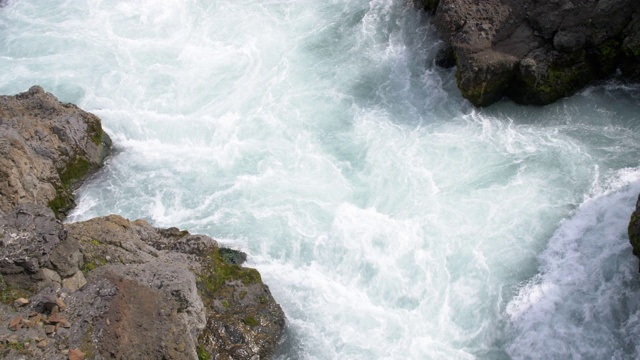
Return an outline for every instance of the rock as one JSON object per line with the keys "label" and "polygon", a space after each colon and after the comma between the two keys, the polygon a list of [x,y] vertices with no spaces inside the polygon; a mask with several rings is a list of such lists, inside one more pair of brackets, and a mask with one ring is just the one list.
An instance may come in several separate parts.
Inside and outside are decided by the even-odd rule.
{"label": "rock", "polygon": [[58,273],[50,269],[44,268],[41,269],[42,273],[42,277],[46,283],[47,282],[48,282],[55,286],[60,287],[62,283],[62,279]]}
{"label": "rock", "polygon": [[0,320],[17,331],[21,326],[33,327],[27,331],[50,335],[49,340],[38,339],[38,346],[32,348],[38,358],[60,358],[60,345],[69,356],[81,356],[78,349],[94,358],[195,359],[208,354],[214,358],[268,358],[273,352],[284,327],[284,314],[255,269],[240,267],[247,255],[237,250],[220,249],[214,239],[175,228],[159,229],[142,220],[132,221],[113,215],[65,225],[59,220],[73,203],[71,192],[78,182],[100,166],[110,144],[96,117],[68,104],[61,103],[38,87],[33,87],[27,93],[0,97],[0,288],[11,301],[23,296],[31,300],[29,319],[17,318],[19,309],[0,304],[0,310],[9,309],[14,321]]}
{"label": "rock", "polygon": [[[55,302],[58,307],[60,311],[64,311],[66,310],[66,306],[64,302],[61,298],[56,298]],[[86,280],[84,282],[86,285]],[[83,278],[84,280],[84,275]]]}
{"label": "rock", "polygon": [[[436,6],[435,24],[441,36],[453,49],[457,67],[456,77],[458,86],[463,96],[477,106],[487,106],[506,96],[519,103],[543,105],[574,93],[591,82],[614,73],[620,66],[626,79],[638,81],[640,76],[640,2],[632,0],[614,0],[603,2],[583,0],[570,2],[550,0],[441,0]],[[432,5],[424,4],[431,10],[435,9]],[[444,60],[441,65],[450,65]]]}
{"label": "rock", "polygon": [[13,303],[16,308],[25,306],[25,305],[29,304],[29,300],[24,298],[17,298]]}
{"label": "rock", "polygon": [[11,330],[16,331],[21,328],[21,326],[22,316],[17,316],[10,320],[8,327]]}
{"label": "rock", "polygon": [[633,250],[633,254],[640,259],[640,195],[636,203],[635,210],[631,216],[630,222],[628,226],[628,236]]}
{"label": "rock", "polygon": [[69,349],[68,355],[68,359],[71,360],[84,360],[85,358],[85,354],[81,351],[77,349]]}
{"label": "rock", "polygon": [[62,282],[63,287],[70,290],[71,291],[76,291],[86,284],[87,282],[82,272],[81,271],[77,271],[73,276],[65,279]]}
{"label": "rock", "polygon": [[74,105],[62,103],[38,86],[34,86],[27,92],[12,96],[0,96],[0,157],[0,211],[9,212],[15,205],[30,203],[38,204],[50,207],[59,216],[64,216],[65,211],[73,206],[72,191],[80,180],[100,167],[111,146],[111,140],[102,130],[100,120],[95,116],[81,110]]}
{"label": "rock", "polygon": [[[128,336],[139,344],[136,350],[144,354],[146,358],[157,358],[156,351],[162,350],[163,354],[190,354],[190,358],[197,358],[195,347],[212,354],[230,354],[240,348],[251,355],[268,356],[273,352],[284,327],[284,315],[255,270],[243,268],[237,265],[247,259],[245,254],[235,250],[219,248],[213,239],[200,235],[194,235],[169,229],[157,229],[142,221],[133,222],[113,215],[68,225],[68,236],[74,239],[81,245],[86,264],[96,264],[89,277],[107,278],[116,288],[115,295],[109,302],[116,301],[121,309],[117,314],[146,311],[143,304],[136,304],[134,299],[141,301],[150,298],[165,309],[154,315],[138,315],[136,319],[145,319],[146,323],[135,324],[137,328],[146,327],[157,329],[158,335],[138,338],[133,335]],[[121,337],[109,340],[103,337],[99,343],[124,357],[132,356],[130,345],[121,342]],[[122,319],[114,315],[105,315],[106,319],[102,323],[103,329],[118,329],[111,331],[105,330],[103,334],[122,333],[136,330],[124,327]],[[157,343],[176,344],[176,348],[169,347],[158,349]],[[233,332],[219,332],[219,326],[234,328]],[[166,323],[171,323],[177,330],[167,329],[160,331]],[[235,342],[233,336],[239,336],[243,339],[242,343]],[[117,254],[108,261],[106,254]],[[128,294],[138,294],[129,301]],[[76,295],[71,293],[70,298],[74,299]]]}

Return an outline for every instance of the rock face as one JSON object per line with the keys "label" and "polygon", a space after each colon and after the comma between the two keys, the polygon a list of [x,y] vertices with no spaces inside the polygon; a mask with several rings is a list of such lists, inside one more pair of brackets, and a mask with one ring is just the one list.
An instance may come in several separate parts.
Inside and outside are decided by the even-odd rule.
{"label": "rock face", "polygon": [[633,249],[633,253],[636,257],[640,258],[640,195],[637,202],[636,201],[636,206],[635,210],[632,214],[628,228],[628,233],[629,239]]}
{"label": "rock face", "polygon": [[423,8],[435,13],[435,23],[440,35],[451,48],[457,68],[456,77],[458,86],[463,96],[477,106],[487,106],[506,96],[519,103],[543,105],[572,94],[594,80],[605,77],[620,68],[624,79],[636,82],[640,80],[640,2],[632,0],[465,0],[422,0]]}
{"label": "rock face", "polygon": [[[14,359],[29,358],[64,359],[266,359],[273,353],[285,325],[284,315],[256,270],[240,266],[247,256],[239,251],[220,248],[214,239],[174,228],[164,229],[154,228],[143,220],[131,221],[115,215],[64,225],[57,217],[73,203],[71,193],[74,185],[92,171],[100,167],[110,145],[96,117],[68,104],[62,104],[37,86],[25,93],[0,99],[0,184],[0,358]],[[66,200],[63,208],[57,202],[63,195]]]}
{"label": "rock face", "polygon": [[64,212],[74,206],[72,192],[77,182],[99,168],[110,149],[111,141],[102,129],[100,120],[94,115],[83,111],[72,104],[61,103],[52,95],[44,92],[40,86],[34,86],[27,92],[12,96],[0,96],[0,185],[0,211],[9,212],[15,205],[31,203],[49,206],[59,216],[64,216]]}

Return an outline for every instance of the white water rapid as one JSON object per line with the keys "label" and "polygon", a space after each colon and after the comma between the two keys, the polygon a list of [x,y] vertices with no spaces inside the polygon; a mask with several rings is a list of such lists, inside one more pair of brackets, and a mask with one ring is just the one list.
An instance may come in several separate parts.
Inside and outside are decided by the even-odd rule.
{"label": "white water rapid", "polygon": [[64,101],[72,102],[101,117],[117,148],[104,170],[78,191],[78,204],[69,222],[112,213],[149,220],[155,226],[174,226],[213,236],[223,245],[248,252],[250,265],[257,268],[286,313],[289,327],[276,359],[628,359],[640,357],[640,273],[626,236],[626,226],[640,188],[640,88],[603,84],[547,107],[523,107],[504,101],[488,109],[474,109],[458,94],[453,71],[438,69],[432,63],[439,43],[429,17],[416,11],[404,0],[12,0],[0,12],[0,94],[16,94],[37,83]]}

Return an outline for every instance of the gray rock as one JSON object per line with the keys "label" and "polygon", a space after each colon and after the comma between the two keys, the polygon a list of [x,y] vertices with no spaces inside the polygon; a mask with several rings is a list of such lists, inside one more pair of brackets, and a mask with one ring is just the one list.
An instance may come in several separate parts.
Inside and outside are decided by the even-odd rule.
{"label": "gray rock", "polygon": [[618,0],[596,1],[583,0],[565,1],[543,0],[441,0],[437,6],[435,21],[438,31],[445,41],[450,44],[455,54],[457,69],[457,83],[462,95],[477,106],[489,105],[507,96],[520,103],[543,105],[572,94],[592,81],[613,74],[617,67],[621,67],[625,78],[637,81],[640,76],[640,2],[633,0]]}
{"label": "gray rock", "polygon": [[[256,270],[240,267],[247,254],[234,250],[220,250],[215,240],[175,228],[159,229],[142,220],[132,221],[113,215],[65,225],[59,220],[73,203],[71,192],[76,184],[101,165],[110,143],[97,118],[70,104],[63,104],[37,86],[25,93],[0,97],[0,293],[10,301],[23,296],[31,298],[28,306],[13,309],[0,303],[0,337],[11,319],[19,319],[15,326],[27,326],[29,338],[38,339],[38,346],[31,346],[28,351],[31,358],[66,359],[72,349],[79,349],[91,358],[152,359],[196,359],[207,354],[216,359],[247,358],[267,358],[272,354],[284,328],[284,315]],[[11,350],[3,356],[9,359],[21,358],[21,353]]]}
{"label": "gray rock", "polygon": [[77,271],[74,275],[70,277],[63,280],[62,281],[62,286],[67,289],[73,292],[78,290],[84,286],[87,282],[82,272],[81,271]]}
{"label": "gray rock", "polygon": [[111,146],[111,140],[102,130],[100,120],[95,116],[81,110],[74,105],[62,103],[38,86],[34,86],[27,92],[12,96],[0,96],[0,212],[8,212],[18,204],[33,203],[51,207],[54,212],[61,217],[73,204],[72,191],[79,181],[100,167]]}

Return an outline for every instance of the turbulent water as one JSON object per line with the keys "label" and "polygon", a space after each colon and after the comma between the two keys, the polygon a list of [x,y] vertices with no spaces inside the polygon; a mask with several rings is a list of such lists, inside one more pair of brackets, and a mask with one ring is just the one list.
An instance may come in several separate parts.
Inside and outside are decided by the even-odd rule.
{"label": "turbulent water", "polygon": [[34,84],[101,117],[117,148],[104,170],[78,191],[79,204],[69,221],[113,213],[145,219],[158,226],[176,226],[215,237],[226,246],[245,250],[287,315],[288,325],[277,359],[623,359],[640,357],[640,274],[626,237],[626,226],[640,188],[640,90],[608,82],[544,108],[518,106],[506,101],[485,110],[473,109],[458,93],[453,72],[436,68],[432,62],[439,44],[430,17],[415,10],[404,0],[12,0],[0,12],[0,94],[23,92]]}

